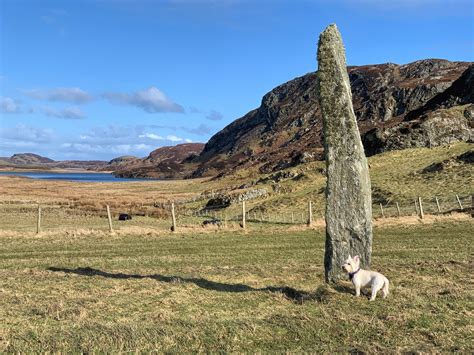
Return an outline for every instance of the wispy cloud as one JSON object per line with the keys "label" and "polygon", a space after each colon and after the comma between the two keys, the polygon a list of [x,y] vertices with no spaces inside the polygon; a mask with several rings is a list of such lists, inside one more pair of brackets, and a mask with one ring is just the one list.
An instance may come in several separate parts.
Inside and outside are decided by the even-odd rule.
{"label": "wispy cloud", "polygon": [[196,107],[192,106],[189,107],[189,112],[192,113],[202,113],[204,112],[200,109]]}
{"label": "wispy cloud", "polygon": [[127,154],[136,154],[140,155],[147,154],[154,149],[154,146],[145,144],[117,144],[113,145],[109,144],[101,144],[79,143],[74,143],[66,142],[61,145],[62,150],[66,151],[69,153],[86,153],[103,154],[103,153],[120,155]]}
{"label": "wispy cloud", "polygon": [[154,140],[164,140],[165,138],[159,135],[152,133],[144,133],[139,136],[139,138],[146,138]]}
{"label": "wispy cloud", "polygon": [[80,143],[87,143],[104,145],[113,144],[118,144],[124,142],[133,142],[138,140],[137,138],[143,133],[144,129],[138,126],[133,126],[125,125],[127,126],[117,125],[110,125],[103,127],[93,127],[86,132],[80,135]]}
{"label": "wispy cloud", "polygon": [[209,114],[206,117],[206,119],[215,121],[222,120],[224,118],[223,114],[215,110],[211,110]]}
{"label": "wispy cloud", "polygon": [[[370,9],[371,12],[376,11],[389,14],[394,11],[398,13],[405,11],[413,11],[419,9],[426,10],[419,14],[424,16],[430,13],[446,17],[463,15],[463,12],[458,12],[458,8],[467,7],[472,7],[472,0],[395,0],[397,1],[389,0],[320,0],[323,4],[328,3],[333,4],[338,3],[351,8],[363,11]],[[448,2],[450,6],[446,6]]]}
{"label": "wispy cloud", "polygon": [[22,93],[27,96],[34,99],[58,102],[67,102],[77,104],[83,104],[91,101],[94,99],[92,95],[81,89],[76,87],[71,88],[65,88],[43,89],[39,89],[21,90]]}
{"label": "wispy cloud", "polygon": [[10,140],[14,142],[11,142],[17,144],[46,143],[51,142],[53,135],[53,129],[35,127],[28,125],[22,124],[18,124],[14,127],[6,128],[0,128],[0,137],[4,140]]}
{"label": "wispy cloud", "polygon": [[204,124],[200,124],[199,126],[194,128],[186,127],[185,126],[179,127],[184,131],[192,134],[199,135],[209,135],[213,130],[212,128]]}
{"label": "wispy cloud", "polygon": [[84,113],[78,107],[72,106],[61,109],[57,109],[49,107],[43,107],[35,108],[31,109],[31,112],[38,112],[49,117],[59,118],[64,119],[83,119],[86,117]]}
{"label": "wispy cloud", "polygon": [[184,113],[184,108],[171,100],[161,91],[157,88],[152,86],[146,89],[134,92],[129,94],[125,93],[109,92],[101,95],[110,102],[115,104],[130,105],[138,107],[149,113],[162,113],[171,112]]}
{"label": "wispy cloud", "polygon": [[57,8],[58,9],[50,9],[45,12],[40,16],[40,20],[47,25],[53,29],[56,29],[58,34],[63,37],[67,35],[66,24],[66,17],[70,14],[66,10]]}
{"label": "wispy cloud", "polygon": [[173,135],[169,135],[167,136],[167,140],[168,140],[172,142],[180,142],[184,140],[183,138]]}
{"label": "wispy cloud", "polygon": [[80,135],[77,143],[103,146],[108,145],[110,146],[123,144],[124,141],[133,144],[140,144],[153,145],[156,149],[156,145],[171,144],[182,142],[185,142],[187,138],[181,137],[174,134],[162,134],[151,131],[146,128],[150,126],[130,126],[110,125],[106,127],[96,127],[91,129],[87,132]]}
{"label": "wispy cloud", "polygon": [[153,140],[164,141],[168,141],[174,143],[185,141],[187,140],[184,138],[179,137],[175,135],[160,136],[160,135],[152,133],[144,133],[140,135],[139,134],[139,138],[145,138]]}
{"label": "wispy cloud", "polygon": [[21,111],[19,104],[17,101],[9,97],[6,97],[0,96],[0,112],[5,113],[20,113]]}
{"label": "wispy cloud", "polygon": [[52,24],[56,22],[64,17],[68,15],[68,13],[66,10],[57,8],[58,9],[51,9],[47,10],[44,14],[40,16],[40,18],[43,22],[48,24]]}

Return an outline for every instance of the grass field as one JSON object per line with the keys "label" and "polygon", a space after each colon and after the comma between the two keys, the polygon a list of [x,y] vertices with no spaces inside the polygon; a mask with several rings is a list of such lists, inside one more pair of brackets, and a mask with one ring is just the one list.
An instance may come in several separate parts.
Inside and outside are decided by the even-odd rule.
{"label": "grass field", "polygon": [[83,235],[57,234],[10,236],[6,233],[1,237],[0,266],[0,352],[153,351],[185,352],[194,351],[283,351],[370,352],[407,351],[430,352],[473,351],[473,315],[472,248],[474,225],[471,221],[445,222],[441,223],[376,227],[374,235],[373,268],[383,272],[391,281],[391,296],[371,303],[366,297],[354,298],[349,281],[330,289],[324,285],[322,265],[324,242],[323,229],[295,231],[267,228],[244,232],[216,232],[150,236],[145,234],[112,236],[102,233]]}

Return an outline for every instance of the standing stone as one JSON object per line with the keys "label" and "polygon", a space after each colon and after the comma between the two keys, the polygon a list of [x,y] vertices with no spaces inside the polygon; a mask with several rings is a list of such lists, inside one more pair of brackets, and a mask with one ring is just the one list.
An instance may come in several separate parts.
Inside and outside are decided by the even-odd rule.
{"label": "standing stone", "polygon": [[326,217],[325,276],[327,282],[334,282],[341,278],[346,277],[342,270],[342,266],[349,255],[359,255],[362,269],[370,266],[372,246],[372,216],[371,187],[367,163],[352,104],[350,84],[346,65],[345,52],[341,36],[335,24],[331,24],[321,33],[318,46],[318,79],[319,101],[323,117],[327,180],[326,195]]}

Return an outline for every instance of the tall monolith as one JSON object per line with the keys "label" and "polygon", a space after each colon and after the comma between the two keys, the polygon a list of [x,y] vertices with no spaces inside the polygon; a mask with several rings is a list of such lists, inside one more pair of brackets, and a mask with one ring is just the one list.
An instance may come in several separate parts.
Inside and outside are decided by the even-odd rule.
{"label": "tall monolith", "polygon": [[331,24],[321,33],[318,45],[318,79],[319,101],[323,118],[327,181],[326,192],[326,217],[325,274],[326,282],[334,282],[344,277],[342,266],[349,255],[359,255],[361,260],[361,267],[370,267],[372,243],[372,216],[371,187],[367,161],[362,144],[352,103],[352,97],[346,64],[345,51],[341,36],[335,24]]}

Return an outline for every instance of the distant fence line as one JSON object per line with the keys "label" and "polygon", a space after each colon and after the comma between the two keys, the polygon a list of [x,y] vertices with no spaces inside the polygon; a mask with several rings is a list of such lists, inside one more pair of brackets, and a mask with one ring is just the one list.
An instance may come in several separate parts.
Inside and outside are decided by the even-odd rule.
{"label": "distant fence line", "polygon": [[[318,207],[309,199],[306,205],[281,208],[273,211],[268,209],[267,205],[263,206],[259,205],[252,208],[247,208],[245,199],[240,204],[224,205],[191,209],[183,207],[172,202],[159,207],[163,210],[158,216],[138,221],[135,225],[170,230],[174,232],[179,231],[179,226],[213,225],[226,228],[228,222],[238,223],[242,229],[246,229],[249,223],[256,224],[260,223],[294,225],[304,225],[311,226],[315,219],[324,218],[324,205]],[[402,203],[395,202],[373,204],[373,219],[383,218],[410,216],[416,215],[421,219],[425,218],[425,214],[438,215],[456,212],[470,213],[474,218],[474,195],[460,196],[456,194],[450,199],[434,197],[429,199],[418,197],[411,203],[406,202]],[[31,214],[35,215],[36,234],[43,230],[43,222],[46,217],[53,215],[52,211],[60,211],[66,215],[73,216],[83,214],[103,219],[107,217],[107,224],[103,223],[111,233],[115,230],[113,220],[119,218],[129,220],[125,216],[133,217],[140,216],[140,214],[132,214],[128,211],[120,210],[112,210],[108,204],[98,213],[88,213],[82,209],[64,208],[69,205],[65,203],[52,205],[42,204],[35,208],[29,207],[20,207],[16,209],[16,214],[10,222],[11,226],[20,227],[25,223],[32,228]],[[23,204],[6,202],[0,203],[1,213],[8,216],[8,206],[15,205],[23,206]],[[60,225],[64,216],[56,218],[54,222],[50,221],[50,225],[56,223]],[[30,219],[24,218],[25,214],[29,214]],[[98,220],[95,225],[101,225]],[[148,223],[151,221],[157,221],[157,223]]]}

